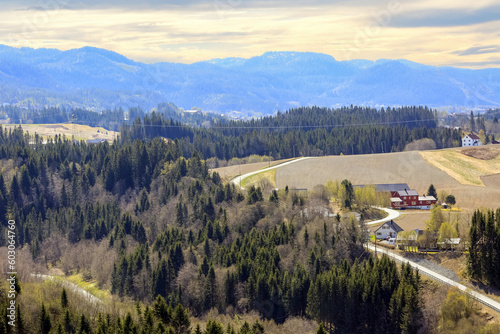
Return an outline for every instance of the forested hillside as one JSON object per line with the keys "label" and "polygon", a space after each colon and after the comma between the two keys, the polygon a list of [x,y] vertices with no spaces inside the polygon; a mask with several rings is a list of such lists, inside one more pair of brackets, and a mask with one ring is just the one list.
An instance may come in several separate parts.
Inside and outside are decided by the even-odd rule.
{"label": "forested hillside", "polygon": [[253,120],[212,123],[211,128],[189,128],[176,121],[165,119],[161,114],[151,113],[142,119],[136,118],[131,126],[124,126],[121,131],[123,140],[130,140],[160,136],[172,139],[177,137],[185,155],[196,149],[206,158],[230,159],[234,157],[244,157],[252,154],[263,155],[271,155],[276,158],[289,158],[302,155],[307,156],[350,154],[364,154],[403,151],[408,143],[423,138],[429,138],[435,141],[437,149],[458,146],[461,138],[461,131],[452,129],[438,127],[438,120],[435,111],[426,107],[408,107],[377,109],[353,106],[336,109],[312,107],[294,109],[276,115]]}
{"label": "forested hillside", "polygon": [[[120,108],[112,110],[105,110],[98,112],[83,109],[47,108],[39,109],[35,110],[31,109],[24,109],[14,106],[0,106],[0,120],[9,118],[11,124],[39,124],[72,123],[86,125],[97,127],[103,127],[109,130],[118,131],[121,125],[137,118],[144,118],[146,112],[139,107],[130,108],[126,110]],[[180,122],[184,125],[199,127],[206,123],[213,121],[224,121],[223,117],[215,114],[189,111],[185,112],[172,103],[162,103],[152,110],[157,113],[161,114],[167,119]]]}
{"label": "forested hillside", "polygon": [[[6,132],[0,126],[0,211],[2,246],[7,245],[6,230],[7,217],[16,221],[17,249],[29,250],[31,257],[18,264],[21,289],[17,314],[23,315],[24,333],[177,333],[202,332],[191,326],[189,316],[202,317],[212,310],[230,315],[257,312],[262,318],[280,324],[293,317],[304,317],[322,323],[326,329],[341,333],[392,333],[415,332],[422,322],[419,292],[419,276],[407,266],[400,268],[388,258],[374,259],[361,246],[365,240],[356,220],[351,216],[332,218],[313,213],[312,208],[328,205],[328,199],[320,193],[300,194],[284,189],[268,195],[253,186],[246,193],[222,181],[217,173],[210,174],[201,153],[186,154],[181,141],[167,141],[157,138],[144,142],[139,140],[87,145],[60,138],[43,145],[40,139],[30,138],[19,129]],[[39,301],[31,282],[23,286],[35,269],[43,271],[49,268],[60,268],[66,274],[78,273],[87,280],[94,280],[100,289],[110,291],[114,299],[126,303],[138,302],[136,310],[123,315],[120,311],[100,312],[79,307],[75,300],[60,295]],[[262,325],[258,322],[227,329],[227,333],[263,333]],[[219,323],[208,321],[204,333],[223,333]],[[0,303],[5,311],[7,296],[1,294]],[[5,328],[2,319],[0,329]]]}

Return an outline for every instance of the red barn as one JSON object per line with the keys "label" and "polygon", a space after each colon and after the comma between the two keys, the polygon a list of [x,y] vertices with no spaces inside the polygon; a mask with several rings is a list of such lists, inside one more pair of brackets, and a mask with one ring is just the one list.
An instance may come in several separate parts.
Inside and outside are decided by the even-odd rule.
{"label": "red barn", "polygon": [[407,208],[412,209],[430,209],[432,205],[437,202],[436,198],[432,196],[419,196],[416,190],[408,190],[404,190],[395,192],[391,192],[391,208],[399,209],[403,209]]}

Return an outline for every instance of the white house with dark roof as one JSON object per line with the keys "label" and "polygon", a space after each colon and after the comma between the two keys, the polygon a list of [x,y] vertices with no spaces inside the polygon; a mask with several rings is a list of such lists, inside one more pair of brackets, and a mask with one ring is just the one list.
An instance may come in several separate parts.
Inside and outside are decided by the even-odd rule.
{"label": "white house with dark roof", "polygon": [[375,235],[377,239],[379,239],[396,238],[398,233],[403,231],[403,229],[392,220],[388,222],[386,222],[380,226],[376,231],[375,229]]}
{"label": "white house with dark roof", "polygon": [[462,139],[462,147],[475,146],[481,146],[482,144],[480,138],[476,135],[472,133],[467,135],[463,138]]}

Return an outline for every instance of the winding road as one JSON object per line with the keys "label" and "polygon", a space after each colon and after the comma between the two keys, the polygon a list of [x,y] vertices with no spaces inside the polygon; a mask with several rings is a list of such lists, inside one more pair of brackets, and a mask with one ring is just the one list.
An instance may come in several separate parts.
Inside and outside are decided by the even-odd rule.
{"label": "winding road", "polygon": [[500,313],[500,303],[490,298],[483,294],[471,290],[465,286],[446,277],[440,274],[414,262],[407,259],[384,248],[380,247],[376,248],[374,245],[369,244],[365,246],[370,250],[378,252],[385,254],[399,262],[403,263],[409,263],[411,267],[418,270],[418,272],[430,278],[438,281],[449,286],[457,287],[461,291],[479,302],[495,311]]}
{"label": "winding road", "polygon": [[241,175],[234,178],[229,182],[232,182],[238,186],[242,189],[244,189],[241,185],[241,181],[244,179],[259,173],[264,172],[271,170],[294,163],[307,159],[312,159],[316,157],[303,157],[301,158],[300,158],[289,161],[270,167],[265,168],[252,172]]}
{"label": "winding road", "polygon": [[399,217],[400,216],[400,212],[395,210],[390,209],[381,207],[374,207],[376,208],[384,211],[388,213],[388,216],[382,219],[376,220],[377,221],[366,222],[365,225],[372,225],[384,223],[388,221],[393,220]]}

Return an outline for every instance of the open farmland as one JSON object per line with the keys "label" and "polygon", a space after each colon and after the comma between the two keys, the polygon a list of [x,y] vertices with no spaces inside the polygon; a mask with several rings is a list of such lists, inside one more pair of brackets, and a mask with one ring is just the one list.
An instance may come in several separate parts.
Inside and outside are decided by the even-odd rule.
{"label": "open farmland", "polygon": [[[454,195],[457,201],[457,206],[466,209],[474,209],[478,207],[497,208],[500,204],[500,177],[486,175],[495,172],[500,173],[500,169],[496,170],[495,167],[482,171],[478,177],[483,180],[480,185],[462,184],[449,174],[426,161],[419,152],[401,152],[399,153],[392,153],[369,155],[339,156],[330,156],[303,160],[277,169],[276,176],[276,183],[278,188],[283,188],[287,185],[293,188],[304,188],[311,189],[318,184],[324,184],[329,180],[336,180],[348,179],[354,184],[407,183],[412,188],[416,189],[420,194],[424,194],[432,182],[439,192],[443,190]],[[432,151],[431,153],[441,154],[447,156],[449,151],[457,151],[458,157],[462,155],[467,159],[471,159],[469,165],[460,165],[464,168],[477,169],[475,162],[479,166],[483,166],[484,160],[463,155],[459,149]]]}
{"label": "open farmland", "polygon": [[[22,124],[23,131],[27,131],[31,135],[37,134],[45,139],[49,137],[53,137],[56,135],[64,135],[68,138],[71,138],[74,134],[76,140],[99,139],[103,139],[112,142],[118,134],[118,132],[107,130],[101,127],[93,127],[85,125],[63,123],[59,124]],[[8,130],[19,126],[19,124],[4,124],[1,126]]]}
{"label": "open farmland", "polygon": [[500,173],[500,147],[490,146],[485,147],[470,147],[458,149],[451,149],[432,151],[424,151],[420,153],[427,162],[451,176],[462,184],[468,185],[485,186],[481,178],[485,176]]}

